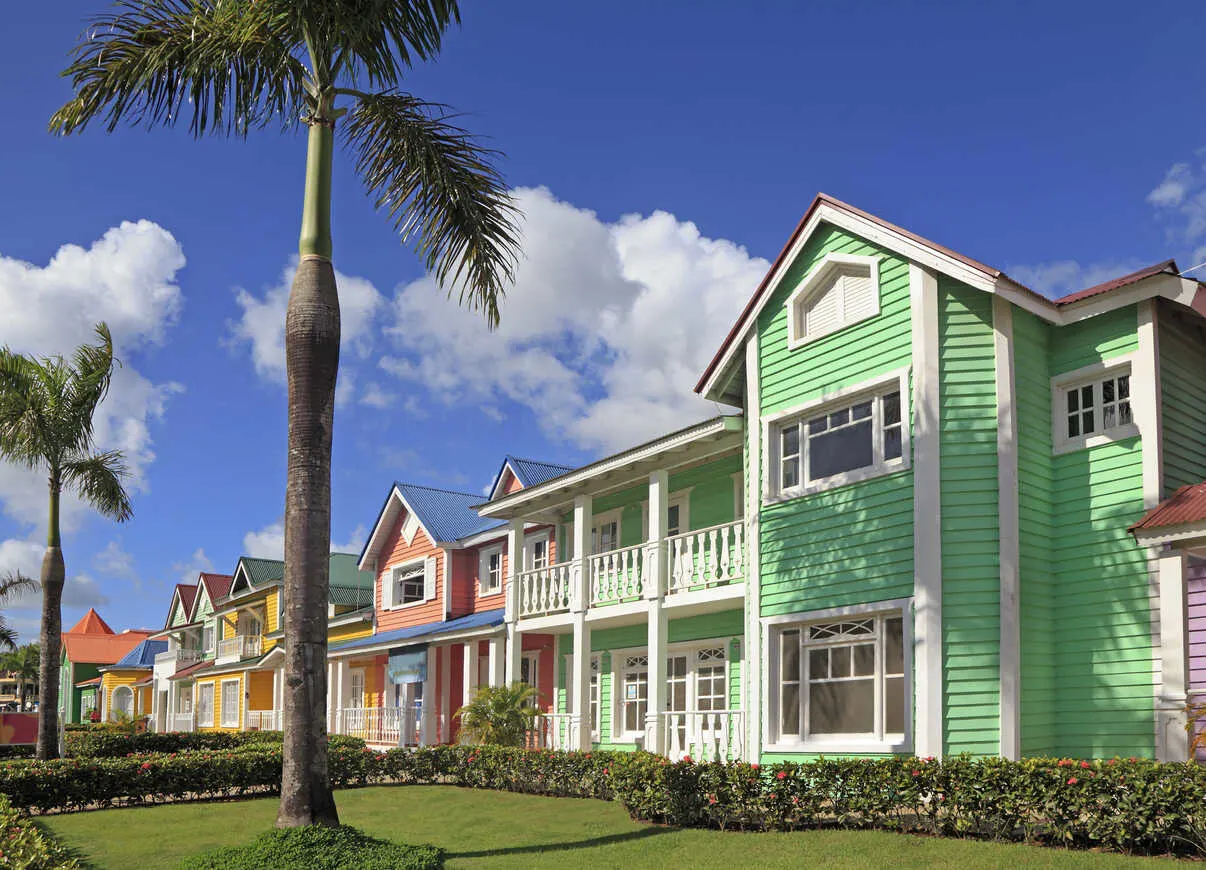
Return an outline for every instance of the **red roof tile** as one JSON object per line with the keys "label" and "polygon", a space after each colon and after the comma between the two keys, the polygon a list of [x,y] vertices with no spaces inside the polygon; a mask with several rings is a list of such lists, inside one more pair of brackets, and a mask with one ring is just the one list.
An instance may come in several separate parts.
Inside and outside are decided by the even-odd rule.
{"label": "red roof tile", "polygon": [[119,635],[64,633],[62,639],[68,660],[74,663],[105,664],[114,664],[154,632],[148,630],[139,629],[126,631]]}
{"label": "red roof tile", "polygon": [[77,687],[96,686],[100,685],[102,678],[98,676],[90,679],[78,682],[74,685]]}
{"label": "red roof tile", "polygon": [[66,633],[78,635],[115,635],[110,627],[100,616],[94,608],[90,608],[83,618]]}
{"label": "red roof tile", "polygon": [[1184,486],[1175,491],[1173,495],[1148,512],[1144,517],[1130,527],[1129,531],[1135,531],[1206,522],[1206,482]]}
{"label": "red roof tile", "polygon": [[190,617],[198,588],[196,584],[177,584],[176,589],[181,601],[181,605],[184,610],[186,617]]}
{"label": "red roof tile", "polygon": [[234,576],[203,572],[200,575],[200,581],[206,586],[207,592],[210,598],[211,604],[215,604],[218,600],[225,597],[228,593]]}
{"label": "red roof tile", "polygon": [[210,668],[213,664],[208,661],[202,661],[179,670],[169,679],[174,680],[183,679],[191,676],[201,670]]}
{"label": "red roof tile", "polygon": [[1054,300],[1056,305],[1065,305],[1121,288],[1161,273],[1170,274],[1179,274],[1175,261],[1171,259],[1155,264],[1129,274],[1059,298]]}

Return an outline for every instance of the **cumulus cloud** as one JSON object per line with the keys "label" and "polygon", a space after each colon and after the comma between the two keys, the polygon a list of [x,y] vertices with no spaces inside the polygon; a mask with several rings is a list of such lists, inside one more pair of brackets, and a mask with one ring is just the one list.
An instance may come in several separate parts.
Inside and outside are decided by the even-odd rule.
{"label": "cumulus cloud", "polygon": [[[44,552],[44,545],[32,540],[9,539],[0,542],[0,577],[14,571],[35,579],[40,577],[42,556]],[[103,593],[95,580],[87,574],[71,572],[71,566],[68,562],[68,573],[65,581],[62,603],[63,609],[85,609],[89,607],[99,607],[109,603],[109,598]],[[5,607],[16,611],[41,611],[41,591],[29,591],[11,600]],[[27,621],[33,619],[33,634],[37,633],[37,620],[27,616]]]}
{"label": "cumulus cloud", "polygon": [[101,574],[116,577],[131,577],[135,576],[133,556],[123,550],[120,544],[116,541],[110,541],[106,548],[94,556],[92,562],[93,568]]}
{"label": "cumulus cloud", "polygon": [[[179,315],[184,300],[175,277],[186,262],[181,248],[169,231],[146,220],[120,223],[87,248],[72,244],[62,246],[45,267],[0,256],[0,340],[14,351],[41,355],[70,354],[77,345],[94,340],[94,323],[105,320],[112,331],[116,353],[126,363],[115,372],[111,389],[93,421],[97,446],[124,450],[131,473],[128,488],[135,493],[148,489],[147,472],[155,457],[150,429],[163,416],[169,398],[182,388],[174,383],[153,384],[130,364],[129,352],[161,343]],[[44,529],[46,506],[46,482],[43,474],[0,464],[0,499],[5,513],[25,528]],[[87,509],[70,495],[63,500],[61,519],[65,531],[76,529]]]}
{"label": "cumulus cloud", "polygon": [[[283,518],[256,531],[248,532],[243,538],[244,554],[252,557],[274,559],[283,559],[284,549],[284,537]],[[367,527],[363,524],[359,524],[345,541],[339,542],[332,538],[330,552],[359,554],[367,538]]]}
{"label": "cumulus cloud", "polygon": [[470,403],[499,419],[504,399],[529,407],[549,435],[563,437],[584,448],[610,450],[629,445],[715,413],[715,408],[692,393],[693,385],[769,264],[735,243],[705,237],[694,224],[661,210],[646,216],[628,215],[611,224],[540,189],[519,189],[515,196],[524,216],[523,253],[516,280],[503,305],[501,328],[487,333],[480,316],[458,309],[428,276],[401,288],[394,299],[389,335],[396,351],[381,361],[381,367],[401,380],[419,383],[441,401]]}
{"label": "cumulus cloud", "polygon": [[359,554],[363,548],[367,538],[367,525],[361,524],[356,527],[345,541],[340,543],[332,540],[331,547],[331,552],[336,553],[352,553]]}
{"label": "cumulus cloud", "polygon": [[212,561],[205,553],[203,548],[197,548],[189,558],[173,563],[172,570],[178,574],[180,583],[193,584],[197,582],[197,575],[202,572],[214,572],[214,566]]}
{"label": "cumulus cloud", "polygon": [[1167,207],[1180,205],[1184,201],[1189,189],[1193,183],[1193,171],[1188,163],[1177,163],[1170,168],[1161,183],[1148,194],[1146,202],[1159,207]]}
{"label": "cumulus cloud", "polygon": [[1187,249],[1193,262],[1182,266],[1195,266],[1206,260],[1206,148],[1197,152],[1199,164],[1177,163],[1170,168],[1161,182],[1148,194],[1147,201],[1156,208],[1158,214],[1164,221],[1169,237],[1180,250]]}
{"label": "cumulus cloud", "polygon": [[1009,275],[1026,286],[1052,298],[1056,298],[1094,286],[1137,270],[1146,264],[1133,260],[1123,260],[1085,265],[1073,260],[1061,260],[1034,265],[1022,265],[1010,267],[1006,271]]}

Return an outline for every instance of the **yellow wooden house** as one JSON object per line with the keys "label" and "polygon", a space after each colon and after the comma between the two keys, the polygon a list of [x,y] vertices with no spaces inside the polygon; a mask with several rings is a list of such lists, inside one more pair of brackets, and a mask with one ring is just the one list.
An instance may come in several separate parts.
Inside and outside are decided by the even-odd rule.
{"label": "yellow wooden house", "polygon": [[151,678],[156,655],[167,650],[167,641],[147,639],[142,641],[114,664],[99,668],[99,705],[101,720],[106,722],[119,720],[136,721],[150,716],[152,708],[152,685]]}

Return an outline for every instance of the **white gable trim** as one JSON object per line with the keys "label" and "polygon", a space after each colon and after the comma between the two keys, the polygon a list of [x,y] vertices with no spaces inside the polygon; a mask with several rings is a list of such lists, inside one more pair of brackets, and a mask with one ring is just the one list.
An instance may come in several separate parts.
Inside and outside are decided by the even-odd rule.
{"label": "white gable trim", "polygon": [[206,583],[199,579],[197,596],[194,600],[192,611],[189,615],[189,621],[194,622],[201,609],[203,596],[205,601],[209,602],[211,613],[214,610],[212,601],[209,596]]}
{"label": "white gable trim", "polygon": [[[398,487],[394,486],[379,515],[357,566],[361,570],[366,570],[376,573],[378,555],[401,510],[414,517],[417,524],[433,545],[441,543],[431,534],[417,514],[406,501]],[[406,541],[409,547],[413,541],[413,535]]]}
{"label": "white gable trim", "polygon": [[[230,587],[225,597],[228,599],[234,598],[239,591],[240,578],[247,592],[255,591],[251,585],[248,575],[241,559],[238,564]],[[216,602],[211,601],[211,605],[216,609]]]}
{"label": "white gable trim", "polygon": [[492,501],[496,498],[503,492],[505,488],[503,484],[507,479],[508,474],[513,478],[521,483],[522,489],[522,483],[510,459],[504,460],[504,465],[491,489],[489,496],[487,500]]}

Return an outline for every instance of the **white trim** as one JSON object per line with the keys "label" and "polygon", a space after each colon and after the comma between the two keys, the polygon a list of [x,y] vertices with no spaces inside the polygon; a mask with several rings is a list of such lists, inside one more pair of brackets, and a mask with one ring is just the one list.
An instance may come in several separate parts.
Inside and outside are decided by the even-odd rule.
{"label": "white trim", "polygon": [[446,621],[450,616],[452,611],[451,596],[451,590],[452,586],[451,577],[450,554],[446,548],[440,548],[441,557],[442,573],[444,581],[442,590],[443,608],[443,617]]}
{"label": "white trim", "polygon": [[[911,467],[911,436],[907,422],[909,367],[904,367],[827,393],[807,401],[762,417],[760,422],[765,449],[762,463],[763,485],[763,504],[769,505],[902,471]],[[801,437],[799,479],[801,484],[786,490],[779,489],[780,439],[775,437],[775,430],[789,420],[801,418],[830,406],[855,404],[861,398],[877,398],[896,390],[900,395],[902,454],[898,459],[884,460],[881,456],[874,465],[830,476],[809,482],[806,477],[805,444]],[[873,437],[878,445],[883,423],[877,421]],[[880,420],[878,406],[873,412],[873,420]]]}
{"label": "white trim", "polygon": [[408,548],[412,545],[415,535],[419,529],[420,525],[417,515],[412,512],[408,511],[402,524],[400,532]]}
{"label": "white trim", "polygon": [[[879,315],[880,307],[879,257],[836,253],[828,253],[814,267],[791,294],[786,303],[788,322],[788,348],[793,350],[842,330],[850,326]],[[836,325],[831,328],[812,333],[802,332],[802,309],[815,297],[832,289],[828,283],[831,276],[842,271],[842,266],[866,267],[874,298],[874,310],[856,318],[847,318],[844,310]]]}
{"label": "white trim", "polygon": [[240,728],[243,703],[243,699],[239,698],[234,724],[228,724],[226,717],[226,707],[224,695],[225,686],[232,683],[239,687],[238,690],[241,695],[241,676],[216,680],[217,688],[216,693],[219,701],[215,727],[226,728]]}
{"label": "white trim", "polygon": [[1000,752],[1003,758],[1015,760],[1021,757],[1021,710],[1020,593],[1020,520],[1018,431],[1012,305],[997,295],[993,300],[995,378],[997,395],[998,502],[1000,583],[999,592],[1000,632],[999,686],[1000,722]]}
{"label": "white trim", "polygon": [[[779,686],[778,656],[771,646],[771,641],[778,637],[778,628],[801,627],[850,617],[899,616],[902,621],[903,685],[902,693],[905,703],[903,722],[905,729],[900,740],[880,739],[838,735],[828,739],[823,738],[801,741],[775,740],[779,718],[779,690],[770,695],[762,708],[766,716],[767,744],[763,751],[781,753],[800,753],[869,752],[910,753],[914,751],[914,720],[915,705],[913,697],[915,662],[913,651],[915,644],[913,598],[891,600],[782,615],[761,619],[764,630],[764,659],[767,671],[767,685]],[[802,681],[800,687],[801,697],[807,690]],[[882,671],[876,670],[877,682],[882,679]],[[882,644],[882,636],[877,635],[876,645]]]}
{"label": "white trim", "polygon": [[[204,727],[209,728],[218,727],[218,719],[216,715],[217,701],[219,696],[217,687],[218,681],[212,680],[203,682],[199,681],[194,682],[194,703],[193,707],[196,719],[197,727]],[[210,702],[208,714],[209,718],[208,722],[201,721],[202,707],[199,702],[203,694],[203,690],[209,688]]]}
{"label": "white trim", "polygon": [[[759,760],[764,740],[765,718],[762,714],[762,688],[766,681],[766,657],[757,655],[762,651],[760,544],[760,527],[762,456],[762,425],[747,426],[747,447],[744,457],[745,508],[744,513],[746,547],[744,629],[742,657],[751,664],[742,672],[742,689],[746,719],[746,758],[752,762]],[[759,420],[761,403],[760,398],[759,337],[755,329],[746,342],[746,408],[750,420]]]}
{"label": "white trim", "polygon": [[1131,366],[1132,376],[1132,411],[1135,422],[1142,436],[1142,476],[1145,509],[1152,509],[1161,502],[1164,493],[1163,477],[1162,407],[1158,315],[1155,301],[1150,299],[1139,303],[1137,315],[1138,324],[1137,329],[1138,347]]}
{"label": "white trim", "polygon": [[1136,540],[1141,544],[1149,546],[1164,544],[1182,543],[1206,537],[1206,520],[1198,522],[1173,526],[1157,527],[1153,529],[1137,529],[1134,533]]}
{"label": "white trim", "polygon": [[[1137,353],[1127,353],[1099,361],[1052,377],[1050,382],[1052,427],[1052,454],[1058,455],[1136,437],[1141,434],[1140,415],[1143,409],[1144,399],[1136,388],[1140,375],[1144,377]],[[1129,400],[1132,412],[1132,423],[1119,425],[1086,435],[1067,437],[1066,393],[1072,389],[1090,385],[1097,385],[1108,377],[1116,377],[1123,374],[1130,376],[1131,387]],[[1099,397],[1095,408],[1100,414],[1101,406]]]}
{"label": "white trim", "polygon": [[916,675],[915,722],[915,750],[919,755],[941,757],[943,753],[943,675],[941,520],[939,350],[939,326],[937,279],[934,273],[916,264],[910,264],[910,298],[913,364],[914,542],[914,671]]}
{"label": "white trim", "polygon": [[505,543],[508,527],[504,524],[487,530],[457,541],[454,549],[463,549],[477,547],[494,543]]}
{"label": "white trim", "polygon": [[1157,578],[1160,646],[1157,652],[1160,663],[1159,679],[1156,696],[1156,743],[1157,759],[1161,761],[1188,761],[1190,757],[1185,707],[1188,701],[1188,677],[1187,590],[1185,579],[1188,556],[1183,550],[1169,550],[1154,556]]}
{"label": "white trim", "polygon": [[439,544],[416,513],[406,501],[396,484],[392,489],[374,525],[357,566],[361,570],[368,570],[377,573],[378,549],[385,543],[377,538],[388,528],[392,528],[399,506],[409,514],[415,516],[420,528],[433,546]]}
{"label": "white trim", "polygon": [[395,596],[397,584],[396,576],[398,572],[409,569],[413,570],[416,566],[424,568],[423,580],[426,585],[426,557],[419,557],[387,566],[381,582],[390,584],[388,597],[384,596],[381,609],[391,612],[410,608],[427,603],[428,600],[425,593],[417,600],[404,603],[395,603]]}
{"label": "white trim", "polygon": [[[491,546],[481,548],[478,553],[478,570],[477,595],[480,599],[501,595],[504,590],[503,552],[504,548],[502,542]],[[489,576],[489,557],[497,555],[499,559],[497,588],[487,592],[482,581]]]}
{"label": "white trim", "polygon": [[604,552],[610,552],[610,550],[601,550],[596,532],[599,527],[614,521],[616,525],[615,541],[613,549],[622,549],[622,522],[623,506],[601,512],[592,514],[590,532],[591,555]]}

